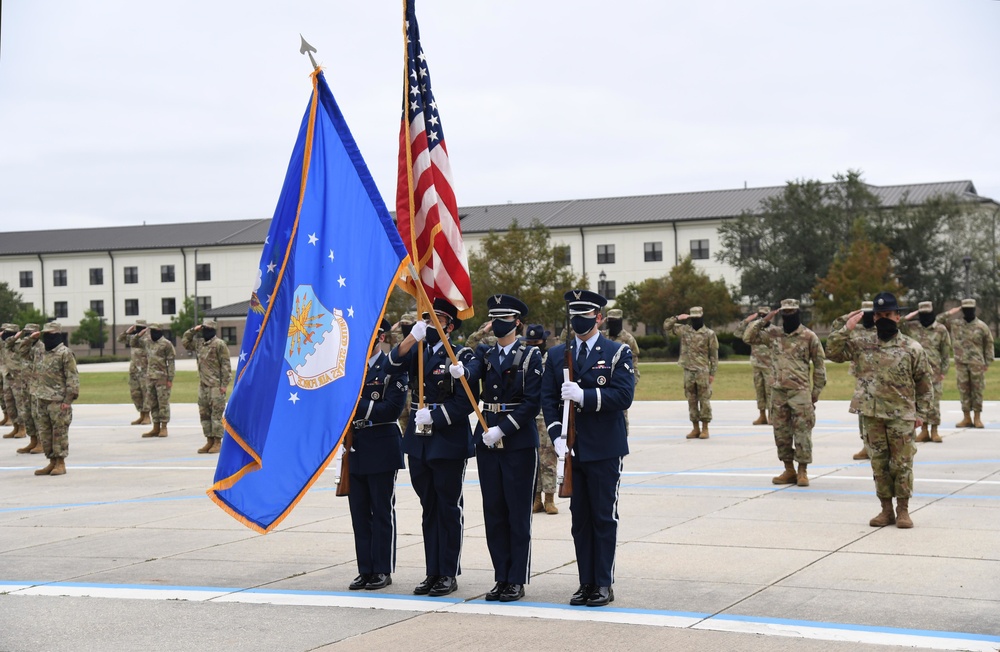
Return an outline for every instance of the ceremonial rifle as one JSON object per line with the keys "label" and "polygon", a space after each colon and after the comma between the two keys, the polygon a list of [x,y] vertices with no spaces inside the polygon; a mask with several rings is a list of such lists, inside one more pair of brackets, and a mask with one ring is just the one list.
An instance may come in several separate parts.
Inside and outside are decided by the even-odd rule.
{"label": "ceremonial rifle", "polygon": [[[568,498],[572,496],[573,489],[572,478],[572,450],[575,443],[575,410],[572,401],[564,398],[562,426],[566,441],[566,451],[564,457],[563,479],[559,487],[558,494],[559,498]],[[573,337],[569,313],[568,303],[567,308],[565,352],[564,382],[573,382],[574,378],[573,371],[573,355],[570,344]]]}

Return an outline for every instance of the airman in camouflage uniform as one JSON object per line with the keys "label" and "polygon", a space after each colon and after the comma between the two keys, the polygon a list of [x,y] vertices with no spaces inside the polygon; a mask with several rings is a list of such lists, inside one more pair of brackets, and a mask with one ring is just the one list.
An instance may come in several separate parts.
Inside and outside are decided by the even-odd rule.
{"label": "airman in camouflage uniform", "polygon": [[204,454],[214,454],[220,451],[223,434],[222,419],[226,403],[226,392],[232,376],[232,369],[228,346],[216,336],[218,326],[215,320],[205,319],[202,324],[186,331],[182,337],[182,342],[185,348],[196,353],[199,376],[198,404],[201,423],[206,440],[206,444],[196,452]]}
{"label": "airman in camouflage uniform", "polygon": [[130,395],[136,409],[140,414],[136,420],[132,421],[130,425],[147,425],[151,423],[150,419],[148,401],[146,394],[147,384],[145,376],[147,364],[147,355],[146,350],[139,340],[138,332],[146,327],[146,320],[137,320],[134,324],[124,331],[117,337],[117,341],[130,349],[129,383]]}
{"label": "airman in camouflage uniform", "polygon": [[12,424],[14,429],[9,433],[4,434],[2,438],[18,438],[23,436],[17,417],[17,409],[14,397],[10,363],[10,350],[6,343],[20,330],[16,324],[4,323],[0,332],[0,371],[0,395],[2,399],[4,418],[0,426]]}
{"label": "airman in camouflage uniform", "polygon": [[[554,502],[555,494],[557,490],[557,471],[558,457],[552,440],[548,433],[541,411],[536,417],[536,426],[539,435],[538,464],[533,513],[558,514],[558,509]],[[524,339],[525,343],[539,349],[543,355],[541,367],[545,367],[547,356],[547,340],[550,334],[541,324],[533,324],[526,328]]]}
{"label": "airman in camouflage uniform", "polygon": [[[769,344],[772,349],[772,389],[771,418],[779,460],[783,462],[785,471],[771,480],[775,484],[795,484],[808,487],[807,467],[812,461],[812,448],[811,433],[815,423],[815,405],[826,382],[824,350],[818,336],[800,323],[799,301],[785,298],[781,303],[782,327],[770,324],[778,310],[771,311],[763,319],[752,322],[744,337],[748,344]],[[798,472],[794,469],[793,460],[798,462]]]}
{"label": "airman in camouflage uniform", "polygon": [[[912,528],[913,524],[908,512],[908,499],[912,495],[913,475],[912,464],[916,449],[914,441],[914,426],[919,426],[930,410],[933,397],[932,371],[923,348],[918,342],[897,331],[901,309],[892,293],[879,293],[874,300],[877,337],[874,345],[866,338],[850,337],[861,317],[856,312],[844,326],[831,334],[827,342],[832,354],[860,362],[870,353],[873,367],[872,381],[866,383],[860,406],[876,489],[883,510],[869,521],[871,526],[880,527],[894,523],[900,528]],[[893,496],[897,500],[895,514],[892,503]]]}
{"label": "airman in camouflage uniform", "polygon": [[[936,320],[946,326],[950,332],[954,350],[957,381],[964,419],[955,425],[959,428],[971,427],[984,428],[981,417],[986,371],[994,359],[994,339],[988,326],[982,321],[976,318],[976,303],[974,299],[963,299],[960,308],[954,308],[937,316]],[[974,412],[974,419],[970,417],[970,412]]]}
{"label": "airman in camouflage uniform", "polygon": [[[602,329],[606,329],[605,336],[615,342],[623,344],[629,347],[632,352],[635,372],[634,373],[634,384],[636,388],[640,380],[640,373],[638,365],[640,352],[639,347],[635,338],[632,334],[623,329],[623,311],[619,309],[612,309],[607,312],[607,316],[603,323],[600,325]],[[628,410],[623,410],[623,415],[625,419],[626,432],[629,428]]]}
{"label": "airman in camouflage uniform", "polygon": [[485,344],[490,347],[496,346],[497,337],[492,332],[492,321],[486,321],[475,332],[468,336],[465,345],[474,350],[480,344]]}
{"label": "airman in camouflage uniform", "polygon": [[173,345],[164,335],[163,330],[159,324],[149,324],[139,335],[139,340],[146,349],[148,362],[147,373],[147,393],[153,427],[150,431],[143,433],[141,437],[168,437],[167,423],[170,419],[170,398],[175,371],[175,350]]}
{"label": "airman in camouflage uniform", "polygon": [[60,324],[49,321],[40,332],[32,335],[30,339],[42,339],[38,346],[32,346],[35,356],[33,369],[35,378],[34,393],[36,400],[36,412],[35,417],[38,435],[45,454],[49,461],[47,466],[34,472],[35,476],[48,475],[56,476],[66,474],[65,459],[68,455],[68,429],[72,420],[72,403],[79,395],[79,378],[74,354],[63,344]]}
{"label": "airman in camouflage uniform", "polygon": [[[712,419],[711,399],[712,387],[718,366],[718,340],[716,334],[703,324],[703,307],[697,306],[691,308],[690,313],[667,318],[663,324],[664,335],[680,337],[680,354],[678,363],[684,370],[684,392],[689,404],[689,417],[693,427],[692,431],[686,435],[686,439],[709,439],[709,424]],[[690,319],[690,324],[679,324],[676,322]]]}
{"label": "airman in camouflage uniform", "polygon": [[30,439],[27,445],[17,450],[18,453],[40,454],[44,452],[37,432],[35,420],[34,371],[35,344],[41,345],[31,336],[39,332],[39,325],[30,322],[10,340],[10,357],[7,364],[13,368],[14,394],[21,431],[21,437],[27,435]]}
{"label": "airman in camouflage uniform", "polygon": [[831,326],[831,332],[842,328],[850,318],[859,313],[862,315],[861,319],[862,329],[855,329],[851,331],[851,336],[857,338],[865,338],[871,346],[865,349],[866,353],[860,363],[856,363],[853,359],[846,357],[841,358],[839,352],[836,358],[827,350],[827,359],[838,363],[849,362],[849,374],[856,378],[855,389],[849,411],[858,415],[859,435],[862,441],[862,449],[853,455],[854,460],[870,459],[866,444],[863,426],[863,417],[860,412],[859,407],[862,395],[866,390],[864,385],[872,381],[873,367],[871,353],[876,337],[874,326],[873,301],[863,301],[860,310],[843,315],[834,320]]}
{"label": "airman in camouflage uniform", "polygon": [[[939,434],[938,427],[941,423],[940,402],[943,391],[943,380],[950,366],[953,353],[950,334],[944,325],[936,322],[932,301],[919,302],[918,310],[910,313],[899,324],[904,333],[921,344],[925,352],[932,371],[932,382],[934,394],[930,410],[927,414],[920,433],[914,440],[919,443],[930,442],[942,443],[942,439]],[[909,321],[918,316],[919,321]],[[928,424],[931,429],[928,433]]]}
{"label": "airman in camouflage uniform", "polygon": [[[751,425],[766,425],[770,423],[767,412],[770,406],[771,386],[772,381],[770,376],[772,363],[771,356],[771,346],[763,344],[751,345],[751,365],[757,405],[759,416],[753,421]],[[750,323],[763,318],[771,309],[767,306],[759,306],[756,313],[748,316],[739,326],[736,335],[743,340]]]}
{"label": "airman in camouflage uniform", "polygon": [[[390,330],[391,347],[396,347],[405,337],[409,335],[410,331],[417,320],[417,316],[415,312],[409,312],[403,314],[398,322]],[[410,409],[404,409],[401,414],[398,420],[400,424],[401,432],[406,432],[408,426],[410,415]],[[408,391],[408,397],[406,401],[407,406],[412,402],[416,402],[413,398],[415,394],[410,395],[412,389]]]}

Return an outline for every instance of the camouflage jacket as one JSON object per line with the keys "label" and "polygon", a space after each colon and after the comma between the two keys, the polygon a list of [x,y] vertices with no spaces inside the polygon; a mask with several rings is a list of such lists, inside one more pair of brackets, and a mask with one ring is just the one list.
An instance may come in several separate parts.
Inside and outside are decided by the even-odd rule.
{"label": "camouflage jacket", "polygon": [[147,333],[138,339],[146,349],[148,358],[147,377],[151,380],[164,380],[172,382],[175,374],[175,350],[173,345],[166,337],[162,337],[154,343]]}
{"label": "camouflage jacket", "polygon": [[[770,370],[773,364],[771,347],[766,344],[757,344],[751,346],[751,365],[753,368]],[[760,320],[759,318],[750,323],[742,322],[737,328],[736,335],[745,341],[745,336],[751,324]]]}
{"label": "camouflage jacket", "polygon": [[852,336],[845,326],[832,333],[827,340],[832,355],[845,356],[857,360],[867,354],[872,357],[873,371],[870,382],[864,383],[864,390],[857,409],[862,415],[877,418],[913,421],[917,418],[926,418],[930,411],[933,398],[933,376],[926,354],[920,344],[908,336],[898,333],[887,341],[881,341],[876,336],[874,345],[866,338]]}
{"label": "camouflage jacket", "polygon": [[36,351],[34,363],[35,384],[33,388],[33,393],[37,399],[48,401],[58,401],[64,403],[71,403],[79,397],[79,377],[75,357],[68,347],[61,343],[50,351],[44,351],[44,344],[40,350]]}
{"label": "camouflage jacket", "polygon": [[22,382],[29,383],[32,388],[36,378],[35,371],[35,360],[40,351],[44,349],[44,345],[38,340],[24,335],[14,344],[9,362],[14,367],[13,371],[17,373]]}
{"label": "camouflage jacket", "polygon": [[603,333],[609,340],[628,346],[632,352],[635,371],[635,384],[639,384],[640,374],[638,366],[640,351],[634,336],[628,332],[622,329],[617,336],[611,336],[604,332]]}
{"label": "camouflage jacket", "polygon": [[678,364],[686,370],[697,371],[708,371],[710,376],[715,376],[718,368],[718,340],[713,330],[705,326],[697,330],[686,324],[677,324],[677,317],[668,317],[663,324],[664,334],[678,337],[681,343]]}
{"label": "camouflage jacket", "polygon": [[196,353],[200,382],[202,386],[215,388],[220,387],[224,388],[228,386],[232,375],[232,369],[228,346],[217,336],[206,342],[200,330],[196,332],[193,328],[187,330],[182,337],[182,343],[186,349]]}
{"label": "camouflage jacket", "polygon": [[900,322],[902,332],[922,345],[934,375],[938,377],[944,376],[949,370],[953,353],[951,337],[946,327],[939,323],[935,323],[928,327],[924,327],[918,320],[906,322]]}
{"label": "camouflage jacket", "polygon": [[6,376],[8,374],[9,352],[7,345],[7,341],[12,338],[8,338],[8,340],[0,340],[0,375]]}
{"label": "camouflage jacket", "polygon": [[[847,337],[856,341],[855,351],[856,355],[852,356],[848,348],[841,343],[828,340],[826,352],[827,359],[837,363],[850,362],[849,373],[856,378],[855,388],[850,405],[849,411],[853,413],[859,413],[865,396],[871,390],[870,385],[874,382],[877,333],[874,328],[866,328],[859,322],[856,328],[847,332]],[[848,319],[848,315],[843,315],[832,322],[832,332],[839,330],[844,327]]]}
{"label": "camouflage jacket", "polygon": [[771,325],[764,320],[758,320],[751,323],[744,336],[744,341],[751,345],[766,344],[772,348],[772,388],[788,390],[811,391],[812,400],[816,401],[826,384],[825,357],[823,347],[818,336],[811,330],[801,325],[789,335],[780,327]]}
{"label": "camouflage jacket", "polygon": [[974,365],[985,368],[994,360],[994,339],[988,326],[981,319],[976,319],[971,322],[966,322],[961,312],[951,316],[946,312],[939,314],[936,318],[937,322],[945,325],[950,331],[956,364]]}
{"label": "camouflage jacket", "polygon": [[465,345],[474,350],[480,344],[485,344],[491,347],[496,346],[497,338],[491,329],[490,331],[485,330],[486,323],[466,339]]}
{"label": "camouflage jacket", "polygon": [[134,333],[129,333],[125,330],[116,338],[118,342],[130,348],[130,372],[137,372],[141,373],[145,372],[148,362],[146,349],[139,340],[139,336]]}

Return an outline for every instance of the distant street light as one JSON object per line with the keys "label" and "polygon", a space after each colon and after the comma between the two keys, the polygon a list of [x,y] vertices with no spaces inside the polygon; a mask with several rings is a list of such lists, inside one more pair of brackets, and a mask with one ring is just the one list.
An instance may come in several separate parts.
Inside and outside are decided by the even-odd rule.
{"label": "distant street light", "polygon": [[602,269],[599,275],[598,292],[601,296],[606,297],[606,285],[607,275],[605,271]]}
{"label": "distant street light", "polygon": [[970,272],[972,260],[971,256],[967,255],[962,259],[965,270],[965,294],[964,298],[971,298],[970,283]]}

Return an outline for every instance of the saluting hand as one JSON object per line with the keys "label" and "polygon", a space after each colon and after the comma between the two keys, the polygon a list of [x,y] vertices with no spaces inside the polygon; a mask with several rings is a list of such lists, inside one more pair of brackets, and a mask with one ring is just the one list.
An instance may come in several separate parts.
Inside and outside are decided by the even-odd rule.
{"label": "saluting hand", "polygon": [[677,319],[683,321],[688,319],[689,315],[687,313],[683,313],[678,315],[677,314]]}

